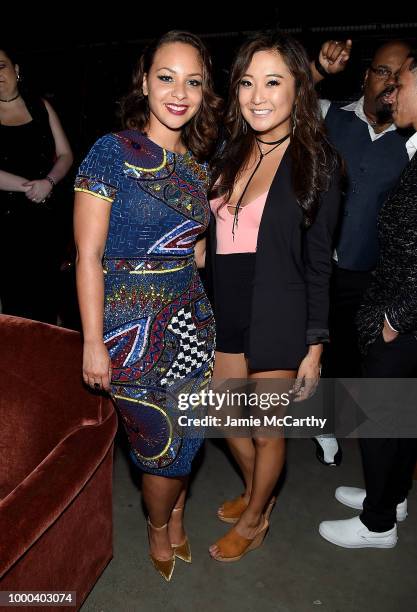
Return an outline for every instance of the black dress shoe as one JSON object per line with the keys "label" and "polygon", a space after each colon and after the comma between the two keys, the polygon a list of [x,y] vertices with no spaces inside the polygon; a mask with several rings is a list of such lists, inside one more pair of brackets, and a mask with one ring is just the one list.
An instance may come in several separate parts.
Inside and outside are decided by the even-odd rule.
{"label": "black dress shoe", "polygon": [[312,439],[316,446],[316,456],[319,461],[324,465],[329,466],[340,466],[342,459],[342,450],[337,439],[335,438],[331,438],[332,441],[335,440],[337,444],[337,450],[332,459],[330,461],[328,456],[325,460],[325,451],[322,445],[326,445],[326,441],[328,438],[324,437],[312,438]]}

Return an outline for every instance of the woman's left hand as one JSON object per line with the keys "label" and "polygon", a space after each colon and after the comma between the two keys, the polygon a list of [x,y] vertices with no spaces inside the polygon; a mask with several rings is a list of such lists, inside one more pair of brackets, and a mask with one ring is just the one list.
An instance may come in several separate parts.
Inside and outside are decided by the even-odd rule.
{"label": "woman's left hand", "polygon": [[50,182],[46,179],[41,179],[39,180],[29,181],[23,184],[30,189],[25,194],[28,199],[36,203],[43,203],[51,193],[52,189]]}
{"label": "woman's left hand", "polygon": [[[314,394],[318,385],[320,379],[321,371],[320,359],[322,350],[322,345],[314,345],[314,349],[310,347],[309,353],[305,356],[300,365],[295,383],[291,392],[293,396],[293,401],[297,402],[306,400]],[[315,347],[320,347],[319,349]]]}

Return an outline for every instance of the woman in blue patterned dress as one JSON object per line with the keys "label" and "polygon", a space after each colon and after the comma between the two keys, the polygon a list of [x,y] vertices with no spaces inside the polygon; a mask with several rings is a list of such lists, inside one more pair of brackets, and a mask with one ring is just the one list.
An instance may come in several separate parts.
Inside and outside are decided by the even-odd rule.
{"label": "woman in blue patterned dress", "polygon": [[81,165],[76,180],[75,218],[74,222],[77,251],[77,285],[84,339],[83,375],[85,382],[94,388],[109,390],[116,403],[129,440],[131,458],[143,472],[142,490],[148,516],[151,561],[167,581],[171,579],[176,556],[190,562],[191,556],[183,525],[183,511],[191,463],[202,442],[202,435],[195,431],[184,433],[178,428],[176,399],[180,393],[200,392],[209,382],[213,367],[215,337],[213,315],[197,270],[199,256],[203,251],[201,238],[209,222],[207,159],[215,142],[219,100],[212,91],[210,59],[201,41],[189,33],[170,31],[143,53],[133,80],[133,88],[122,104],[124,131],[104,136],[96,142]]}

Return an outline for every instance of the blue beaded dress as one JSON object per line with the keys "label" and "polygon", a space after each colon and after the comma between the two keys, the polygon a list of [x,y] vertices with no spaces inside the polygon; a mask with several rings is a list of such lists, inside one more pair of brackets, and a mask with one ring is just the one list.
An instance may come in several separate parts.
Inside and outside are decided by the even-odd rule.
{"label": "blue beaded dress", "polygon": [[[178,424],[178,394],[183,393],[197,393],[208,386],[213,369],[215,336],[213,313],[194,262],[194,245],[209,223],[209,208],[207,197],[208,174],[206,164],[198,163],[191,152],[181,155],[165,150],[137,131],[130,130],[104,136],[96,142],[81,165],[76,179],[75,190],[89,193],[111,204],[109,228],[103,260],[105,294],[104,315],[104,340],[110,354],[112,365],[111,391],[127,434],[133,461],[145,472],[171,477],[187,475],[191,469],[191,463],[203,440],[203,432],[197,429],[184,431]],[[188,416],[201,416],[202,406],[193,410],[200,414],[182,413]]]}

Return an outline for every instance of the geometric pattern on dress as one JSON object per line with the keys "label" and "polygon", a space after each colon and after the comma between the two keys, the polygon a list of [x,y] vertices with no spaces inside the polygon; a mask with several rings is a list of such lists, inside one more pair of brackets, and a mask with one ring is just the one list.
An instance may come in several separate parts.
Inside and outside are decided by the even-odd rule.
{"label": "geometric pattern on dress", "polygon": [[167,384],[170,380],[184,378],[189,374],[200,368],[209,358],[206,348],[206,342],[199,340],[197,334],[197,329],[191,311],[183,308],[171,319],[168,329],[180,338],[180,349],[170,369],[161,381],[161,384]]}
{"label": "geometric pattern on dress", "polygon": [[195,241],[195,236],[201,232],[201,226],[193,221],[191,220],[187,220],[164,235],[155,243],[149,247],[147,253],[162,254],[167,254],[186,255],[191,253],[193,249]]}
{"label": "geometric pattern on dress", "polygon": [[208,295],[203,294],[199,299],[195,300],[193,305],[194,317],[198,328],[204,326],[207,320],[211,319],[213,315],[211,305],[207,296]]}
{"label": "geometric pattern on dress", "polygon": [[151,318],[150,325],[146,328],[148,337],[146,347],[147,349],[138,361],[134,363],[130,359],[130,365],[123,368],[119,361],[113,364],[112,373],[112,380],[119,383],[126,382],[141,378],[151,370],[157,364],[164,349],[165,331],[172,317],[184,306],[189,304],[195,295],[195,291],[197,284],[197,278],[193,277],[189,287],[183,294],[173,301]]}
{"label": "geometric pattern on dress", "polygon": [[154,177],[157,172],[158,177],[163,178],[171,174],[173,170],[173,163],[169,161],[167,151],[146,138],[141,137],[136,131],[126,130],[115,134],[121,145],[124,162],[124,172],[132,178],[140,179],[149,173]]}
{"label": "geometric pattern on dress", "polygon": [[[177,158],[176,154],[174,154],[158,147],[153,147],[149,140],[142,139],[141,143],[133,141],[128,131],[126,131],[115,135],[120,139],[125,158],[124,167],[124,173],[128,176],[134,179],[144,181],[160,181],[170,177],[177,183],[181,190],[189,190],[192,194],[194,191],[193,185],[183,177],[179,177],[175,172]],[[203,190],[201,190],[201,186],[195,190],[195,196],[201,197],[201,191],[205,192],[209,179],[208,174],[207,165],[198,163],[192,155],[186,154],[185,156],[181,156],[188,166],[190,171],[189,174],[193,181],[197,181],[203,184]]]}
{"label": "geometric pattern on dress", "polygon": [[[180,431],[176,429],[177,389],[195,393],[209,382],[214,358],[214,321],[208,302],[203,299],[204,290],[192,258],[191,235],[196,240],[207,228],[210,211],[206,195],[208,179],[207,164],[200,164],[192,154],[178,155],[162,148],[135,130],[103,136],[92,148],[79,171],[79,184],[99,197],[115,196],[111,211],[105,254],[105,340],[112,358],[112,396],[119,395],[118,401],[129,438],[132,456],[143,470],[169,476],[183,475],[189,472],[191,461],[201,442],[193,436],[201,433],[201,429],[191,428],[193,434],[182,443]],[[173,369],[185,374],[175,379]],[[163,377],[170,378],[166,385],[160,383]],[[192,352],[197,341],[197,354]],[[190,324],[190,312],[194,326]]]}
{"label": "geometric pattern on dress", "polygon": [[160,147],[135,131],[127,130],[115,135],[121,144],[124,158],[123,174],[131,179],[134,179],[143,191],[188,218],[192,218],[203,225],[208,225],[209,209],[206,194],[209,180],[207,164],[198,163],[194,156],[189,152],[181,156],[179,164],[181,168],[181,177],[176,171],[179,156]]}
{"label": "geometric pattern on dress", "polygon": [[133,397],[129,397],[130,388],[118,388],[112,387],[113,392],[132,450],[137,458],[149,467],[158,468],[165,467],[174,461],[181,444],[180,431],[175,422],[175,415],[172,410],[176,404],[175,399],[170,399],[166,390],[146,388],[142,397],[136,398],[133,390]]}
{"label": "geometric pattern on dress", "polygon": [[208,222],[209,213],[206,195],[201,189],[201,187],[198,183],[192,184],[180,181],[176,175],[172,175],[168,179],[161,179],[155,175],[152,180],[139,180],[137,181],[142,190],[182,215],[188,218],[192,218],[197,221],[202,225],[206,225]]}
{"label": "geometric pattern on dress", "polygon": [[131,321],[123,325],[104,334],[104,341],[109,352],[114,367],[127,368],[137,362],[144,354],[146,347],[148,334],[151,318],[147,317]]}
{"label": "geometric pattern on dress", "polygon": [[110,185],[103,183],[102,181],[79,175],[76,177],[74,189],[77,192],[84,192],[106,200],[112,202],[115,198],[117,193],[117,189]]}

